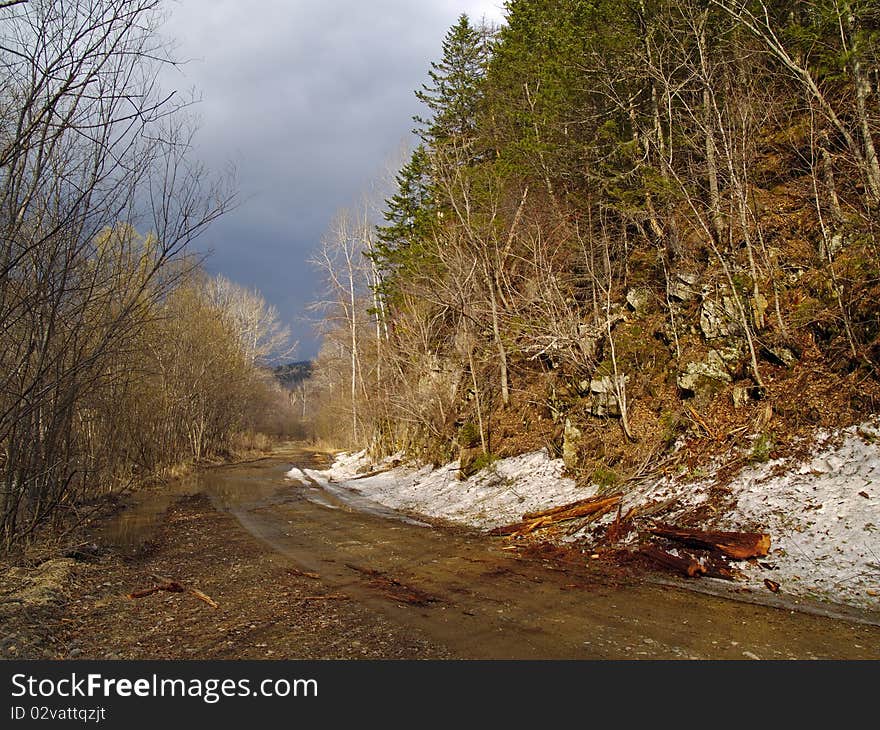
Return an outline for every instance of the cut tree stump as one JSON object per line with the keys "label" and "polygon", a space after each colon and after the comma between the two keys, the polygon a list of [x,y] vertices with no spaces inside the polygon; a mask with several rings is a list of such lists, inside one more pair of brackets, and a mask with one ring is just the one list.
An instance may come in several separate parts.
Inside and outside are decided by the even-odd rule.
{"label": "cut tree stump", "polygon": [[763,533],[727,532],[687,529],[681,529],[664,525],[649,529],[650,534],[693,547],[721,552],[731,558],[739,560],[766,556],[769,552],[771,541],[770,535]]}
{"label": "cut tree stump", "polygon": [[556,507],[540,512],[525,513],[521,522],[495,528],[489,531],[489,536],[506,536],[515,537],[525,535],[558,523],[588,516],[602,511],[609,512],[621,502],[622,494],[616,494],[605,497],[595,497]]}
{"label": "cut tree stump", "polygon": [[706,569],[697,561],[689,556],[683,557],[679,557],[671,554],[655,546],[648,545],[640,548],[638,552],[640,554],[661,566],[682,574],[690,578],[698,577],[706,573]]}

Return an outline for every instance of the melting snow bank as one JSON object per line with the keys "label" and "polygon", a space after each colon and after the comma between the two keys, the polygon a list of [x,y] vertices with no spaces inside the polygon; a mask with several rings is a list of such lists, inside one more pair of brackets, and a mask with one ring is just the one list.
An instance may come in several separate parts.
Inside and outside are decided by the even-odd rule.
{"label": "melting snow bank", "polygon": [[775,568],[764,572],[759,565],[746,565],[744,570],[751,581],[761,583],[765,577],[780,583],[788,593],[872,609],[880,608],[880,450],[877,427],[865,425],[848,429],[837,435],[844,439],[835,444],[825,435],[811,459],[798,463],[770,463],[742,472],[733,485],[738,501],[736,508],[725,519],[727,525],[745,524],[762,525],[774,541],[768,562]]}
{"label": "melting snow bank", "polygon": [[[773,544],[766,560],[735,564],[741,571],[739,578],[755,591],[765,591],[764,578],[780,584],[785,594],[877,610],[880,605],[880,431],[876,424],[865,424],[832,434],[818,433],[807,460],[792,458],[745,467],[729,481],[719,485],[711,478],[670,477],[625,487],[622,512],[636,505],[654,504],[664,507],[651,517],[674,525],[696,510],[712,516],[699,525],[708,529],[757,530],[769,533]],[[594,496],[597,487],[577,487],[574,481],[562,476],[563,464],[541,451],[501,460],[471,478],[459,482],[457,461],[437,469],[397,465],[401,455],[371,468],[388,470],[365,476],[371,465],[364,452],[340,455],[328,471],[292,469],[288,477],[302,481],[305,476],[323,486],[330,484],[392,508],[451,520],[486,529],[518,521],[523,514]],[[612,513],[562,540],[589,542],[615,518]],[[639,538],[634,530],[627,539],[633,547]]]}
{"label": "melting snow bank", "polygon": [[[339,455],[331,468],[325,471],[305,470],[305,476],[324,486],[330,483],[350,489],[368,499],[395,509],[451,520],[487,529],[519,520],[524,512],[567,503],[590,495],[588,491],[577,487],[573,480],[562,476],[563,465],[561,460],[552,460],[542,451],[501,460],[465,481],[458,481],[458,461],[439,468],[401,466],[367,477],[359,473],[371,465],[364,452]],[[302,481],[300,469],[293,468],[287,477]],[[399,459],[398,455],[375,467],[379,470]]]}

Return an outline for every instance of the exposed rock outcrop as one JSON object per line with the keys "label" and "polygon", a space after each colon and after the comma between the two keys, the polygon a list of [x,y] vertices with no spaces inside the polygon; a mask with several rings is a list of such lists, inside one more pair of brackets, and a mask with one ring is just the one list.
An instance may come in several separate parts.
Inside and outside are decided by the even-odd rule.
{"label": "exposed rock outcrop", "polygon": [[679,272],[670,278],[668,286],[668,294],[671,299],[681,302],[686,302],[695,298],[698,293],[698,287],[699,277],[695,274],[684,272]]}
{"label": "exposed rock outcrop", "polygon": [[702,360],[688,362],[677,378],[677,385],[683,390],[698,396],[709,395],[725,384],[732,382],[732,377],[728,369],[727,363],[719,350],[711,349]]}
{"label": "exposed rock outcrop", "polygon": [[736,318],[736,306],[732,297],[723,296],[719,299],[709,298],[704,300],[701,307],[699,324],[701,332],[705,339],[711,341],[729,337],[735,328],[732,324]]}
{"label": "exposed rock outcrop", "polygon": [[623,390],[628,378],[623,374],[616,376],[603,376],[591,379],[589,386],[590,411],[592,415],[599,417],[620,417],[620,406],[617,394],[618,389]]}
{"label": "exposed rock outcrop", "polygon": [[566,418],[563,433],[563,439],[562,456],[565,467],[570,471],[575,470],[579,465],[578,443],[582,436],[582,431],[574,425],[570,418]]}

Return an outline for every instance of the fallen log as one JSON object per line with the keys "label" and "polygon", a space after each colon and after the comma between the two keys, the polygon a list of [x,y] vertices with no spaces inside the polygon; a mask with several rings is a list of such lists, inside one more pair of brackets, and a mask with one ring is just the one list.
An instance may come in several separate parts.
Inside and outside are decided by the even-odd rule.
{"label": "fallen log", "polygon": [[640,548],[638,552],[645,557],[661,566],[682,574],[690,578],[698,577],[706,573],[706,569],[697,561],[689,556],[683,557],[679,557],[671,554],[655,546],[648,545]]}
{"label": "fallen log", "polygon": [[706,577],[732,581],[736,578],[730,566],[722,556],[712,553],[707,558],[704,564]]}
{"label": "fallen log", "polygon": [[527,513],[522,521],[510,525],[502,526],[490,530],[488,534],[492,536],[522,536],[558,523],[584,517],[598,512],[609,511],[618,505],[622,497],[619,493],[608,497],[594,498],[584,500],[548,510],[546,514],[540,513]]}
{"label": "fallen log", "polygon": [[[555,515],[569,510],[584,506],[595,504],[607,500],[610,496],[595,496],[570,503],[561,505],[540,511],[525,513],[522,517],[522,521],[528,521]],[[612,496],[620,496],[618,495],[609,495]]]}
{"label": "fallen log", "polygon": [[681,529],[669,526],[659,526],[649,530],[650,534],[693,547],[721,552],[731,558],[741,560],[756,557],[763,557],[768,554],[771,542],[770,535],[763,533],[726,532],[718,531],[708,531],[689,529]]}
{"label": "fallen log", "polygon": [[619,502],[612,502],[580,519],[567,530],[567,534],[571,535],[582,529],[587,525],[600,519],[605,515],[615,510],[615,507],[619,508]]}

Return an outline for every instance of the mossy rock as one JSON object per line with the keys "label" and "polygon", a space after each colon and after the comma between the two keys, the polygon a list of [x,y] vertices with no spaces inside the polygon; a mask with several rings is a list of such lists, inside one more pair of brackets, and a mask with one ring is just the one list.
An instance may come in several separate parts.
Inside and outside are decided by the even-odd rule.
{"label": "mossy rock", "polygon": [[579,464],[579,452],[578,445],[583,433],[570,419],[566,419],[563,431],[562,457],[566,468],[571,472],[575,471]]}

